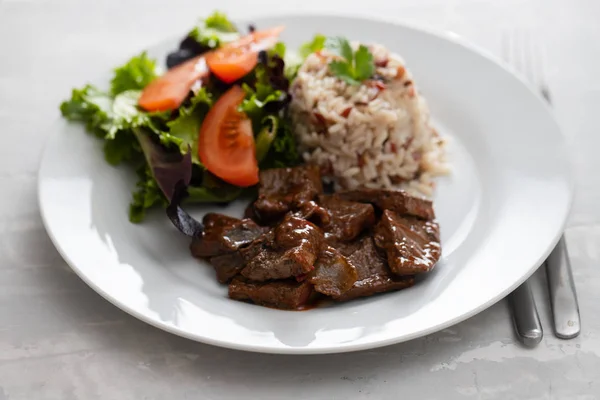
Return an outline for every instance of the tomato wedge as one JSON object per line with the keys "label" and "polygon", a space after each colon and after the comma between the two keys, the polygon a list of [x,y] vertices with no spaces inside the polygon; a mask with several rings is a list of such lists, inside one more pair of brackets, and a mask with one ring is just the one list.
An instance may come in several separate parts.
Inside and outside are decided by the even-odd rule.
{"label": "tomato wedge", "polygon": [[163,111],[176,109],[183,103],[195,81],[209,75],[209,70],[226,83],[231,83],[241,78],[250,72],[256,65],[258,61],[258,52],[271,47],[276,43],[278,36],[285,27],[280,27],[255,32],[213,51],[194,58],[169,70],[162,76],[153,81],[144,89],[138,102],[139,106],[148,111]]}
{"label": "tomato wedge", "polygon": [[244,37],[235,42],[228,44],[217,50],[206,55],[206,62],[211,72],[215,75],[222,81],[226,83],[232,83],[248,74],[258,64],[258,52],[271,48],[277,42],[277,38],[284,28],[283,25],[266,30],[255,32]]}
{"label": "tomato wedge", "polygon": [[222,95],[209,111],[202,124],[199,132],[198,153],[200,160],[209,171],[226,182],[242,187],[247,187],[257,184],[259,180],[259,171],[255,153],[255,145],[251,122],[244,113],[238,111],[238,107],[245,97],[245,91],[238,86],[234,86]]}
{"label": "tomato wedge", "polygon": [[204,60],[204,56],[197,56],[169,70],[163,75],[153,81],[145,87],[138,101],[139,106],[148,111],[161,111],[172,110],[178,108],[187,96],[194,82],[199,79],[208,76],[209,71]]}

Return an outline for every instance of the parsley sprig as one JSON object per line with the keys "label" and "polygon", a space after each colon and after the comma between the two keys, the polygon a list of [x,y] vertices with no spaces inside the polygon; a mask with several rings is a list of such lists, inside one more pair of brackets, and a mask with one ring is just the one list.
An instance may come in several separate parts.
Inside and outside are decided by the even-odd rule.
{"label": "parsley sprig", "polygon": [[374,59],[368,48],[362,45],[354,52],[348,40],[341,37],[329,37],[325,42],[325,48],[342,59],[331,61],[329,64],[329,68],[332,73],[350,85],[357,85],[361,82],[372,77],[375,71]]}

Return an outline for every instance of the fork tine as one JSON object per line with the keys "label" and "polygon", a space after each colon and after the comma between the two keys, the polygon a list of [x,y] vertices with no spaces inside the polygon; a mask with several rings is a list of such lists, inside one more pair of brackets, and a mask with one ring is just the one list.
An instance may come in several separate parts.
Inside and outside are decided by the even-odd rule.
{"label": "fork tine", "polygon": [[530,80],[531,84],[535,85],[548,103],[552,104],[552,101],[546,75],[546,48],[543,44],[536,41],[530,36],[528,47],[529,57],[531,64]]}
{"label": "fork tine", "polygon": [[509,39],[510,41],[510,36],[508,33],[504,33],[501,38],[502,57],[507,64],[511,66],[510,51],[510,46]]}
{"label": "fork tine", "polygon": [[517,30],[514,32],[512,44],[515,62],[516,69],[521,75],[526,77],[526,71],[525,60],[526,58],[522,44],[522,38],[523,34],[521,30]]}
{"label": "fork tine", "polygon": [[515,71],[522,74],[521,67],[521,56],[519,52],[519,46],[514,42],[518,41],[518,30],[513,30],[510,35],[510,45],[511,63]]}
{"label": "fork tine", "polygon": [[533,44],[531,36],[528,32],[523,32],[522,37],[522,48],[524,60],[524,64],[525,74],[530,83],[535,86],[538,84],[536,74],[535,72],[534,59],[532,51]]}
{"label": "fork tine", "polygon": [[502,36],[502,56],[504,60],[508,65],[510,69],[516,72],[519,72],[520,66],[520,55],[516,51],[516,47],[514,43],[515,39],[515,31],[506,31]]}
{"label": "fork tine", "polygon": [[541,45],[533,47],[532,53],[537,60],[536,71],[538,78],[537,83],[542,86],[546,86],[547,82],[546,71],[545,69],[546,65],[546,58],[547,58],[545,46]]}
{"label": "fork tine", "polygon": [[507,63],[531,85],[537,87],[545,87],[544,76],[544,62],[542,52],[542,48],[538,46],[533,37],[529,32],[521,29],[516,29],[504,34],[502,38],[502,49],[503,57]]}
{"label": "fork tine", "polygon": [[524,39],[524,34],[522,30],[517,29],[512,32],[511,37],[510,46],[511,44],[512,63],[516,71],[522,76],[529,79],[527,71],[528,67],[527,55],[525,49],[523,45]]}

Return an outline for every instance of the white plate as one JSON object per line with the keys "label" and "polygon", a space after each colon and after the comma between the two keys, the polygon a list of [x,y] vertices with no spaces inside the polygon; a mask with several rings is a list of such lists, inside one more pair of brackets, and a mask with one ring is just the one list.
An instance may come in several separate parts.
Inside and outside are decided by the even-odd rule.
{"label": "white plate", "polygon": [[[45,225],[56,247],[75,272],[97,292],[128,313],[159,328],[198,341],[230,348],[273,353],[331,353],[365,349],[410,340],[459,322],[498,301],[528,277],[541,264],[558,239],[569,210],[572,191],[565,141],[547,106],[524,83],[479,50],[463,44],[452,34],[435,34],[402,25],[356,18],[325,16],[284,17],[253,20],[260,27],[286,24],[283,40],[295,47],[318,32],[383,43],[403,56],[429,102],[436,125],[450,140],[450,158],[453,168],[452,176],[439,182],[435,205],[442,231],[443,258],[436,269],[414,287],[407,290],[303,312],[281,311],[229,300],[226,287],[217,283],[212,269],[192,258],[188,249],[189,240],[174,229],[161,211],[154,212],[141,226],[128,223],[127,208],[135,181],[135,175],[125,167],[115,168],[105,164],[100,142],[85,133],[80,125],[58,122],[45,150],[39,174],[39,201]],[[177,45],[173,40],[152,52],[163,61],[165,53]],[[219,210],[240,215],[243,203]],[[199,217],[210,209],[196,208],[195,215]]]}

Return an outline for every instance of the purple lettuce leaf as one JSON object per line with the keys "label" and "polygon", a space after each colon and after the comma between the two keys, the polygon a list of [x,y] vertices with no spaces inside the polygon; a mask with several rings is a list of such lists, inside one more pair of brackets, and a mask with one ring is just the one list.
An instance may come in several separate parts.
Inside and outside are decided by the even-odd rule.
{"label": "purple lettuce leaf", "polygon": [[191,216],[181,207],[181,203],[187,195],[187,188],[191,180],[192,174],[192,170],[191,147],[184,155],[179,151],[170,151],[156,141],[141,128],[134,128],[134,133],[138,140],[152,174],[159,187],[169,202],[166,212],[172,223],[183,233],[188,236],[197,236],[201,234],[203,230],[203,225]]}

